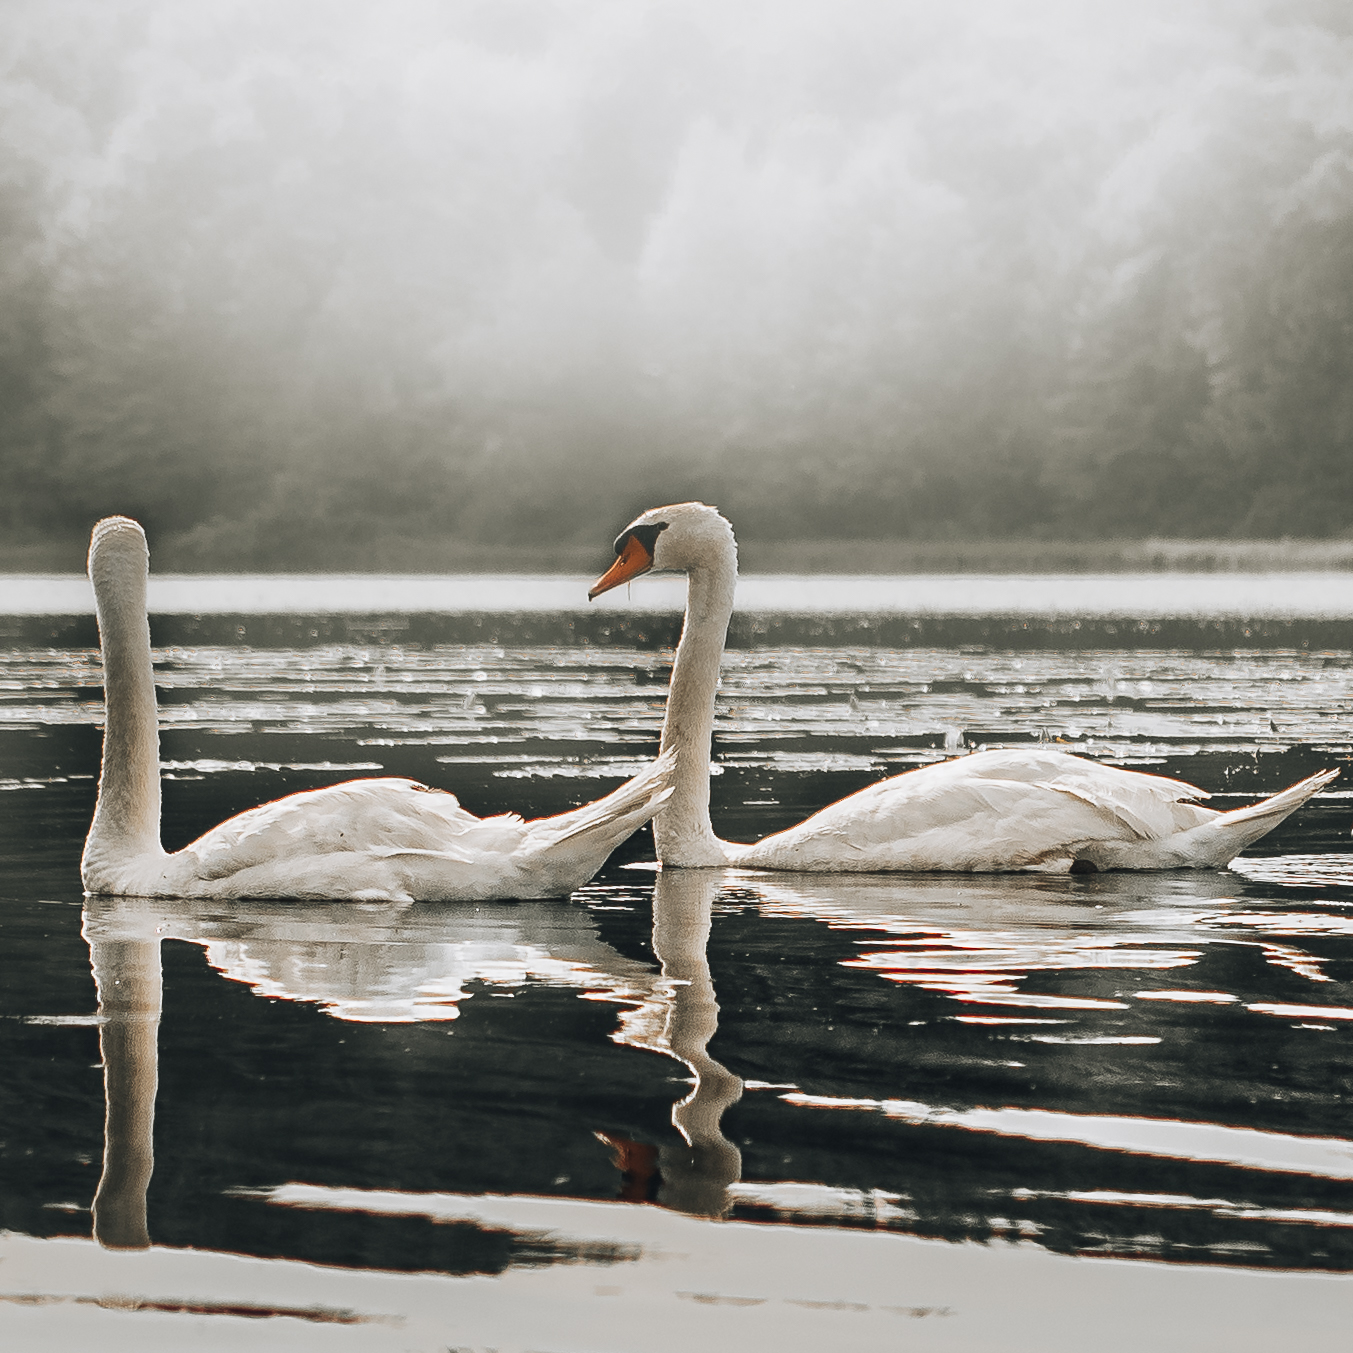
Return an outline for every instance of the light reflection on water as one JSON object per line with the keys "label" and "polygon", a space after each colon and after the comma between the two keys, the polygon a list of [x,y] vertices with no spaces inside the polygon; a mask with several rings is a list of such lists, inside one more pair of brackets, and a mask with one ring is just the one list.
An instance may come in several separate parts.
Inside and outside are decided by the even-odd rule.
{"label": "light reflection on water", "polygon": [[[646,1200],[698,1214],[874,1226],[957,1239],[1019,1234],[1055,1250],[1353,1269],[1349,1044],[1353,1020],[1353,874],[1347,786],[1312,804],[1230,872],[1076,879],[653,874],[642,835],[571,902],[396,908],[87,903],[83,923],[92,944],[139,944],[164,964],[152,1183],[140,1206],[154,1240],[377,1266],[492,1271],[523,1259],[453,1202],[435,1245],[411,1231],[423,1199],[529,1194]],[[1348,759],[1353,734],[1348,654],[1024,653],[829,648],[730,653],[716,734],[715,826],[731,837],[755,838],[872,779],[968,746],[1036,740],[1185,777],[1236,801]],[[295,650],[209,649],[160,653],[167,844],[176,844],[250,802],[361,773],[403,773],[455,790],[473,811],[553,812],[598,793],[652,752],[666,688],[662,655],[632,650],[384,646]],[[99,667],[89,652],[0,651],[0,786],[5,794],[1,1027],[17,1090],[0,1138],[38,1165],[7,1183],[0,1225],[31,1234],[61,1233],[93,1195],[102,1153],[103,1095],[91,1066],[94,1004],[75,869],[98,764]],[[405,1201],[371,1206],[364,1230],[338,1224],[381,1189]]]}
{"label": "light reflection on water", "polygon": [[[1211,750],[1258,755],[1308,742],[1345,755],[1353,748],[1353,667],[1342,653],[1252,652],[1218,655],[1145,651],[1104,654],[826,648],[756,650],[726,654],[717,735],[721,759],[743,764],[784,764],[797,750],[774,745],[804,739],[831,739],[832,746],[814,751],[872,766],[916,759],[911,748],[876,744],[960,733],[962,747],[1000,738],[1056,740],[1134,763]],[[355,736],[360,745],[416,744],[421,736],[438,745],[489,748],[505,740],[649,746],[665,697],[666,666],[659,654],[630,650],[447,647],[162,650],[156,655],[162,725],[168,731],[297,731]],[[0,651],[0,727],[97,723],[101,718],[101,676],[96,654],[55,650]]]}

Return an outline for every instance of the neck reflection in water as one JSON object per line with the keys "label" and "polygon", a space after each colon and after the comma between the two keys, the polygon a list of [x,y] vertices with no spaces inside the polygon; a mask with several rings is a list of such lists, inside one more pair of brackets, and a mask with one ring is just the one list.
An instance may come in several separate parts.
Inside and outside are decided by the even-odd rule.
{"label": "neck reflection in water", "polygon": [[727,1190],[741,1178],[741,1153],[721,1132],[722,1113],[742,1096],[743,1081],[707,1054],[707,1046],[717,1029],[718,1009],[707,954],[713,904],[724,882],[723,871],[659,871],[654,886],[652,946],[661,967],[665,1000],[642,1008],[624,1020],[620,1041],[670,1055],[690,1069],[695,1081],[689,1094],[672,1107],[672,1120],[682,1142],[654,1149],[611,1134],[597,1135],[616,1149],[616,1164],[627,1174],[625,1197],[635,1201],[650,1199],[677,1210],[703,1216],[723,1216],[732,1204]]}
{"label": "neck reflection in water", "polygon": [[153,1122],[158,1073],[157,1043],[162,1001],[160,946],[154,909],[132,905],[113,934],[102,934],[85,924],[99,1003],[101,1061],[104,1069],[106,1113],[103,1169],[92,1209],[94,1235],[100,1244],[113,1249],[144,1249],[150,1246],[146,1215],[146,1197],[153,1168]]}

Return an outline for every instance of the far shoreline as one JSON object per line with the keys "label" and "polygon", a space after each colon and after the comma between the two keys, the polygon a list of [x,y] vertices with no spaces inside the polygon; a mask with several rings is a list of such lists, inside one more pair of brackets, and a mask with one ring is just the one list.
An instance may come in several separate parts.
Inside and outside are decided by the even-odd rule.
{"label": "far shoreline", "polygon": [[[767,575],[820,575],[1210,573],[1353,572],[1353,539],[1153,539],[1131,540],[754,540],[740,541],[740,566],[745,573]],[[434,538],[410,538],[396,534],[335,531],[327,537],[276,543],[254,552],[197,549],[192,539],[171,534],[151,543],[154,571],[181,574],[361,574],[438,576],[452,574],[599,574],[608,564],[608,551],[593,544],[465,541],[450,534]],[[61,575],[83,572],[87,537],[0,534],[0,574]]]}

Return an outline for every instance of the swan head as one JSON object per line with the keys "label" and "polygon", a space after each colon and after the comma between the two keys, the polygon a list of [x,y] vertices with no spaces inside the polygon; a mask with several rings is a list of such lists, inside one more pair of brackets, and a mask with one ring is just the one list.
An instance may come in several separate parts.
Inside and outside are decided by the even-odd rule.
{"label": "swan head", "polygon": [[108,576],[124,576],[129,568],[145,573],[148,569],[149,554],[144,531],[135,520],[123,516],[113,516],[100,520],[92,530],[87,566],[90,579],[96,583]]}
{"label": "swan head", "polygon": [[731,524],[713,507],[697,501],[648,509],[628,525],[615,540],[616,563],[589,590],[589,599],[593,599],[623,583],[650,572],[687,571],[714,558],[727,557],[736,565],[736,547]]}

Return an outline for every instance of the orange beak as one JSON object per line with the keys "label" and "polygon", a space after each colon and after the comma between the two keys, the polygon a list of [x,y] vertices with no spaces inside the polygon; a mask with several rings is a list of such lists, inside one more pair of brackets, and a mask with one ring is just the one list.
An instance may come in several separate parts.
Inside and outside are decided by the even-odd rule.
{"label": "orange beak", "polygon": [[588,594],[590,600],[650,570],[654,564],[652,554],[635,536],[630,535],[626,539],[613,565],[593,586]]}

